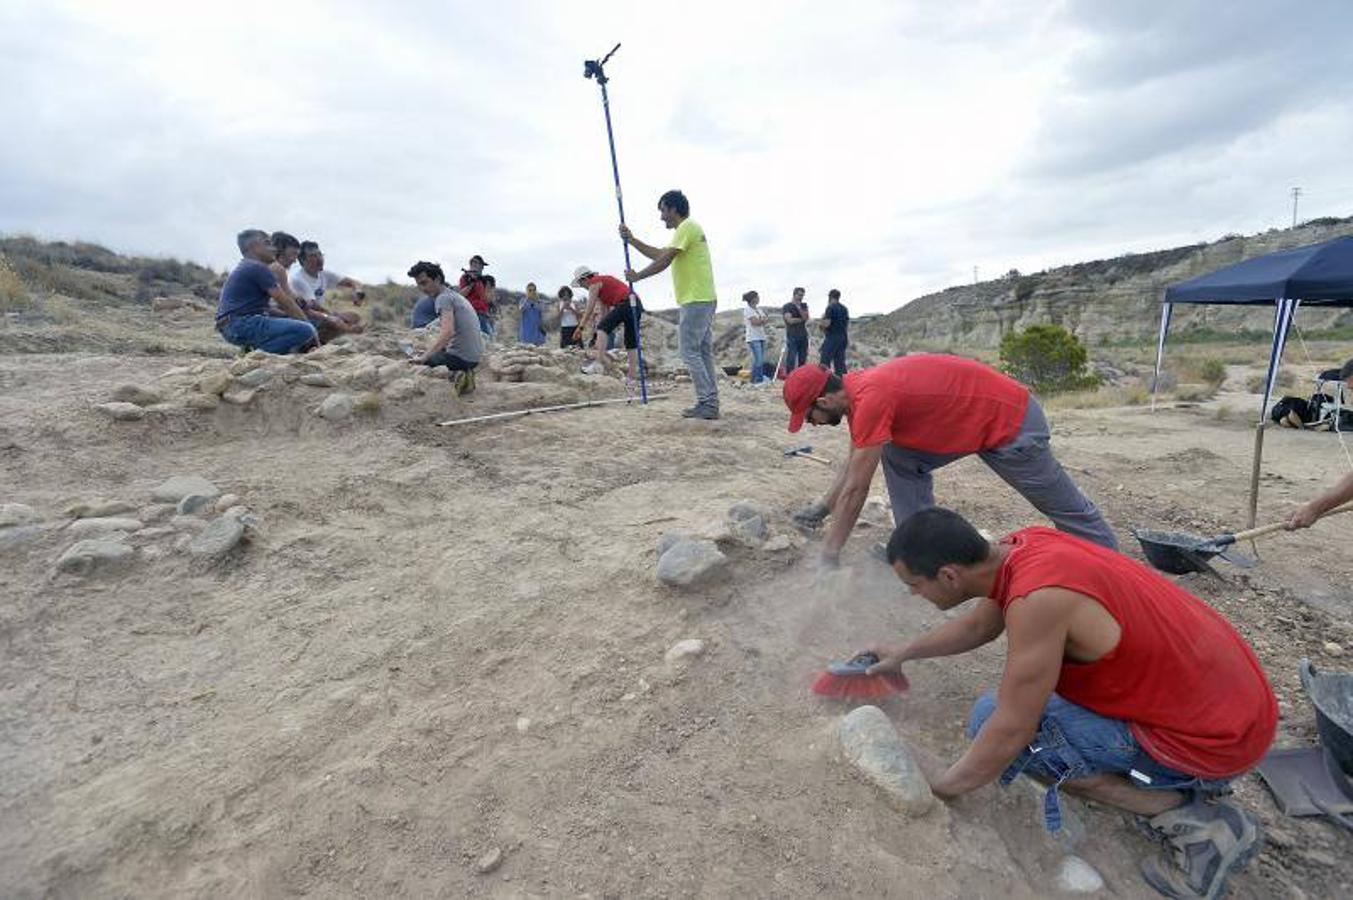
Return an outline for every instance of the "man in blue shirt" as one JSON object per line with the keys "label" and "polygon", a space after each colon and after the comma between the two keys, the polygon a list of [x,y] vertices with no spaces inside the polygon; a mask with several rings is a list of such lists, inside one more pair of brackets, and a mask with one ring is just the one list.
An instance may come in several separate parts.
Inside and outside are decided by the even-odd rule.
{"label": "man in blue shirt", "polygon": [[824,334],[820,350],[820,364],[824,367],[830,366],[838,377],[846,374],[845,356],[848,343],[848,327],[849,317],[848,310],[840,301],[840,290],[830,289],[828,296],[828,305],[818,323]]}
{"label": "man in blue shirt", "polygon": [[[246,229],[238,234],[237,242],[242,258],[227,278],[221,291],[216,318],[216,328],[226,341],[246,349],[260,349],[270,353],[282,354],[307,350],[317,346],[318,338],[315,328],[288,292],[281,287],[269,267],[275,256],[266,233],[257,229]],[[285,316],[269,316],[269,299],[274,300]]]}

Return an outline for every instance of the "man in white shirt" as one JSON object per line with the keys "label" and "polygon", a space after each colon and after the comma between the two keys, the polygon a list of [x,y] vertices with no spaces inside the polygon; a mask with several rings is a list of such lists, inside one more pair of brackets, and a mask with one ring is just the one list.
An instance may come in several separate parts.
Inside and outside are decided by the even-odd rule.
{"label": "man in white shirt", "polygon": [[755,291],[749,291],[743,294],[744,305],[743,312],[745,331],[745,340],[752,354],[752,374],[751,383],[754,385],[762,383],[765,379],[763,370],[764,366],[766,338],[765,326],[768,320],[766,314],[759,309],[759,294]]}
{"label": "man in white shirt", "polygon": [[336,288],[348,288],[354,290],[354,303],[359,306],[366,297],[359,283],[353,279],[340,276],[324,269],[324,258],[318,244],[313,241],[302,241],[300,247],[297,269],[289,274],[288,285],[319,334],[321,343],[327,343],[342,334],[362,332],[364,328],[359,315],[353,311],[333,312],[326,305],[326,299]]}

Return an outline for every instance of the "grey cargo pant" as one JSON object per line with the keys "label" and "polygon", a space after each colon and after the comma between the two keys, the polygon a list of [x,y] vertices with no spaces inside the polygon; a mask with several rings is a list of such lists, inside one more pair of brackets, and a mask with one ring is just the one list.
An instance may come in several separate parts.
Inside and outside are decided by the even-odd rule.
{"label": "grey cargo pant", "polygon": [[[1115,550],[1118,541],[1098,509],[1078,488],[1055,458],[1049,446],[1050,428],[1040,405],[1031,397],[1019,432],[1012,440],[994,449],[978,452],[979,456],[994,472],[1051,520],[1058,529]],[[895,523],[899,524],[916,511],[934,506],[932,471],[970,454],[935,454],[891,444],[884,447],[882,463]]]}

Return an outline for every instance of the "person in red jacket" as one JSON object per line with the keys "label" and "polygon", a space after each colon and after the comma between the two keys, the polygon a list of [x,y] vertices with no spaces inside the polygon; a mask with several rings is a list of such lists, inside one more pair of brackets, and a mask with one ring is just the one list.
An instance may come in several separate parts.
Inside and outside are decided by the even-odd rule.
{"label": "person in red jacket", "polygon": [[470,258],[458,282],[457,291],[469,301],[479,320],[481,332],[491,337],[494,329],[490,313],[491,293],[483,271],[487,264],[481,255],[477,254]]}
{"label": "person in red jacket", "polygon": [[906,661],[961,654],[1007,635],[1007,658],[999,689],[978,699],[969,721],[970,747],[952,766],[940,767],[920,753],[917,758],[936,796],[947,799],[966,794],[998,778],[1005,785],[1023,772],[1051,786],[1044,805],[1049,830],[1060,828],[1059,789],[1138,814],[1172,851],[1141,866],[1147,882],[1167,897],[1216,897],[1229,873],[1244,865],[1260,847],[1260,829],[1254,815],[1222,798],[1230,782],[1260,762],[1274,738],[1277,720],[1277,700],[1256,655],[1235,629],[1206,603],[1150,568],[1117,552],[1050,528],[1028,527],[992,544],[956,512],[934,506],[914,514],[896,528],[887,546],[887,559],[907,587],[944,611],[978,598],[974,607],[904,645],[871,647],[880,660],[869,672],[899,671]]}
{"label": "person in red jacket", "polygon": [[787,430],[797,432],[804,423],[835,426],[848,419],[851,444],[850,455],[824,499],[793,514],[795,523],[804,531],[815,531],[829,514],[833,519],[821,552],[824,563],[835,564],[867,498],[875,471],[882,464],[894,522],[899,523],[918,510],[934,505],[932,471],[968,455],[976,455],[1060,529],[1114,549],[1117,539],[1095,504],[1080,491],[1050,450],[1050,427],[1040,406],[1023,384],[978,361],[948,354],[913,354],[838,376],[817,365],[801,366],[784,380],[783,399],[791,413]]}

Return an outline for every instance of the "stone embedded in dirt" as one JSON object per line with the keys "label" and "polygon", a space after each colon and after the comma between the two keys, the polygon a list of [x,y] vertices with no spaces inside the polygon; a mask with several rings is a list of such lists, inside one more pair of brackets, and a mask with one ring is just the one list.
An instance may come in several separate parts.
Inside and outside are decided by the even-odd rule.
{"label": "stone embedded in dirt", "polygon": [[390,362],[378,366],[378,379],[380,384],[387,385],[400,378],[407,373],[408,367],[406,362]]}
{"label": "stone embedded in dirt", "polygon": [[1104,888],[1105,884],[1098,871],[1081,857],[1070,855],[1063,859],[1058,869],[1055,880],[1056,887],[1063,892],[1078,894],[1087,894],[1094,893]]}
{"label": "stone embedded in dirt", "polygon": [[489,874],[497,870],[502,864],[504,860],[504,854],[500,847],[495,846],[477,859],[475,869],[480,874]]}
{"label": "stone embedded in dirt", "polygon": [[355,403],[354,399],[349,393],[335,392],[326,397],[317,410],[319,416],[330,421],[341,421],[350,417],[354,411]]}
{"label": "stone embedded in dirt", "polygon": [[235,360],[229,367],[229,375],[237,377],[242,376],[253,370],[259,366],[259,361],[248,356]]}
{"label": "stone embedded in dirt", "polygon": [[68,548],[57,561],[56,566],[57,571],[82,577],[105,571],[119,568],[132,560],[136,552],[133,548],[119,540],[105,539],[81,540]]}
{"label": "stone embedded in dirt", "polygon": [[346,379],[348,386],[360,390],[367,390],[377,388],[381,384],[379,368],[375,364],[365,363],[350,373]]}
{"label": "stone embedded in dirt", "polygon": [[214,497],[204,494],[190,494],[180,499],[175,511],[181,516],[192,516],[209,510],[213,505]]}
{"label": "stone embedded in dirt", "polygon": [[249,507],[245,505],[236,503],[223,511],[223,515],[234,518],[238,518],[250,513]]}
{"label": "stone embedded in dirt", "polygon": [[258,388],[272,379],[273,373],[269,370],[261,367],[252,370],[240,376],[235,379],[235,384],[247,388]]}
{"label": "stone embedded in dirt", "polygon": [[403,401],[421,393],[423,389],[413,377],[406,377],[391,381],[385,389],[385,396],[393,401]]}
{"label": "stone embedded in dirt", "polygon": [[193,515],[174,515],[171,519],[169,524],[177,530],[190,532],[194,534],[199,533],[209,525],[206,519]]}
{"label": "stone embedded in dirt", "polygon": [[37,540],[42,534],[44,529],[39,525],[18,525],[0,528],[0,554],[4,554],[22,547]]}
{"label": "stone embedded in dirt", "polygon": [[1344,649],[1340,644],[1333,642],[1324,642],[1322,649],[1325,654],[1332,657],[1338,657],[1343,655]]}
{"label": "stone embedded in dirt", "polygon": [[210,481],[198,475],[177,475],[168,479],[152,490],[152,499],[162,503],[177,503],[186,496],[194,494],[206,495],[214,498],[220,495],[221,491]]}
{"label": "stone embedded in dirt", "polygon": [[659,536],[656,548],[657,555],[659,558],[669,549],[678,542],[684,540],[692,540],[693,536],[686,532],[678,531],[672,532],[665,532]]}
{"label": "stone embedded in dirt", "polygon": [[665,659],[668,663],[688,660],[702,655],[705,650],[705,643],[698,639],[686,639],[676,643],[665,652]]}
{"label": "stone embedded in dirt", "polygon": [[761,549],[770,552],[779,552],[793,548],[794,544],[791,538],[787,535],[781,534],[772,537],[763,544]]}
{"label": "stone embedded in dirt", "polygon": [[176,513],[176,504],[161,503],[159,504],[152,504],[141,508],[135,517],[147,524],[162,522],[167,520]]}
{"label": "stone embedded in dirt", "polygon": [[887,499],[878,497],[870,497],[866,501],[857,520],[857,526],[884,528],[891,530],[894,526],[890,503]]}
{"label": "stone embedded in dirt", "polygon": [[530,729],[532,722],[530,718],[526,717],[518,717],[515,723],[516,730],[520,734],[526,734]]}
{"label": "stone embedded in dirt", "polygon": [[224,512],[232,507],[240,504],[240,499],[237,494],[229,493],[221,496],[215,503],[214,507],[217,512]]}
{"label": "stone embedded in dirt", "polygon": [[215,394],[192,393],[183,398],[184,406],[189,409],[197,411],[208,411],[216,409],[219,405],[221,399]]}
{"label": "stone embedded in dirt", "polygon": [[244,535],[245,527],[238,518],[222,517],[213,521],[189,543],[187,549],[195,557],[205,560],[215,560],[221,558],[238,544]]}
{"label": "stone embedded in dirt", "polygon": [[760,547],[770,537],[770,529],[765,519],[758,515],[728,522],[728,530],[731,536],[740,543],[752,547]]}
{"label": "stone embedded in dirt", "polygon": [[96,404],[94,408],[100,412],[108,416],[115,421],[135,421],[143,419],[145,415],[145,409],[130,402],[107,402],[109,403]]}
{"label": "stone embedded in dirt", "polygon": [[38,520],[38,515],[32,508],[24,504],[13,503],[0,504],[0,527],[7,527],[28,524]]}
{"label": "stone embedded in dirt", "polygon": [[305,385],[316,387],[332,387],[333,383],[329,376],[322,372],[315,372],[301,375],[300,382]]}
{"label": "stone embedded in dirt", "polygon": [[906,814],[914,816],[924,814],[934,805],[934,798],[928,783],[885,714],[876,706],[866,705],[857,708],[842,718],[838,728],[838,738],[846,761],[858,772],[882,791],[893,807]]}
{"label": "stone embedded in dirt", "polygon": [[139,541],[148,541],[179,534],[175,528],[168,526],[157,526],[155,527],[142,528],[141,530],[131,533],[130,538]]}
{"label": "stone embedded in dirt", "polygon": [[179,298],[161,296],[153,298],[150,302],[151,309],[155,312],[167,312],[177,310],[182,308],[186,305],[183,300]]}
{"label": "stone embedded in dirt", "polygon": [[228,372],[220,371],[198,378],[195,385],[199,391],[206,395],[219,396],[231,386],[232,380]]}
{"label": "stone embedded in dirt", "polygon": [[248,388],[235,384],[228,388],[221,396],[222,400],[233,405],[244,406],[251,402],[258,392],[257,389]]}
{"label": "stone embedded in dirt", "polygon": [[676,542],[658,559],[657,576],[662,583],[674,586],[687,587],[697,586],[712,581],[724,572],[728,564],[728,560],[712,541],[684,539]]}
{"label": "stone embedded in dirt", "polygon": [[111,397],[113,401],[130,403],[139,406],[149,406],[160,402],[164,399],[162,393],[152,388],[132,383],[128,383],[117,386],[113,391]]}
{"label": "stone embedded in dirt", "polygon": [[64,511],[65,516],[78,519],[87,518],[112,517],[135,511],[137,507],[133,504],[125,501],[94,500],[78,502],[67,507]]}
{"label": "stone embedded in dirt", "polygon": [[69,535],[79,538],[91,538],[104,536],[116,532],[124,532],[128,533],[138,531],[143,527],[143,523],[136,519],[120,517],[92,517],[78,519],[69,525],[66,530]]}

